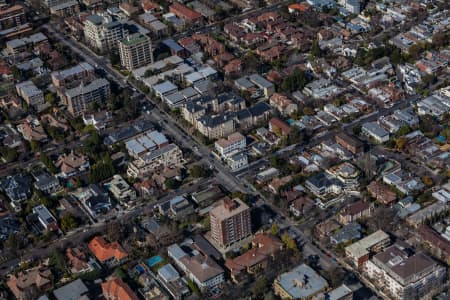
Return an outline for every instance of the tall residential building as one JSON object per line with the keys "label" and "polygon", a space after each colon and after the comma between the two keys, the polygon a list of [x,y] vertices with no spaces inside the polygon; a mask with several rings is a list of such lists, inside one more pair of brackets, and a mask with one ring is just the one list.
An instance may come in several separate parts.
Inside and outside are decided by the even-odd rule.
{"label": "tall residential building", "polygon": [[91,15],[87,17],[84,28],[84,33],[86,42],[88,45],[101,52],[104,52],[117,49],[119,41],[126,37],[128,34],[128,32],[122,23],[109,16],[95,15]]}
{"label": "tall residential building", "polygon": [[21,5],[12,5],[14,6],[6,7],[2,7],[0,10],[0,30],[2,30],[22,25],[26,23],[26,18],[24,10],[24,7]]}
{"label": "tall residential building", "polygon": [[421,252],[412,255],[410,250],[404,247],[408,245],[395,244],[384,251],[376,255],[366,264],[367,274],[373,284],[381,289],[393,299],[399,300],[414,299],[429,299],[441,289],[446,276],[446,268]]}
{"label": "tall residential building", "polygon": [[129,70],[135,69],[153,62],[152,44],[150,38],[140,33],[137,33],[132,35],[128,36],[119,42],[119,52],[122,66]]}
{"label": "tall residential building", "polygon": [[222,203],[214,208],[210,212],[210,216],[211,236],[216,245],[220,247],[225,248],[251,235],[252,234],[250,210],[248,206],[238,198],[231,199],[227,197]]}
{"label": "tall residential building", "polygon": [[74,116],[81,116],[84,112],[88,111],[93,103],[99,102],[107,100],[110,95],[110,85],[109,81],[103,78],[99,78],[87,84],[82,83],[78,86],[74,88],[65,91],[64,100],[68,107],[68,111]]}

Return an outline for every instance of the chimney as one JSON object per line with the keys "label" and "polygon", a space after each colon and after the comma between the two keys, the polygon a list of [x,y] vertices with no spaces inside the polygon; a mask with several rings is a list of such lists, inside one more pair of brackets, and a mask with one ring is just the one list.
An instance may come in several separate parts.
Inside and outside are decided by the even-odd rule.
{"label": "chimney", "polygon": [[225,208],[229,210],[230,211],[236,208],[237,206],[237,202],[230,198],[226,198],[228,199],[225,199],[224,204]]}

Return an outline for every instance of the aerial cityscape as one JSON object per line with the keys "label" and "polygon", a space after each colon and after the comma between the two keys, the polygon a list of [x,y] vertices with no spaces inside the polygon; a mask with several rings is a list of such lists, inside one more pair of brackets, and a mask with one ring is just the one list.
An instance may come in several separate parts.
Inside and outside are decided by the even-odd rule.
{"label": "aerial cityscape", "polygon": [[227,299],[264,300],[287,299],[335,300],[416,300],[423,299],[450,300],[450,0],[0,0],[0,300],[164,300]]}

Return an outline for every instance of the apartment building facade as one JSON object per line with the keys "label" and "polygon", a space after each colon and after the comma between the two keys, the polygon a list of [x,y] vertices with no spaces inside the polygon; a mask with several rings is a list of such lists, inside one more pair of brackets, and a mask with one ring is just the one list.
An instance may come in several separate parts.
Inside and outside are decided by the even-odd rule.
{"label": "apartment building facade", "polygon": [[227,157],[246,148],[246,138],[241,133],[237,132],[230,135],[229,135],[227,139],[219,139],[219,140],[215,142],[215,148],[219,154],[223,157]]}
{"label": "apartment building facade", "polygon": [[82,83],[77,87],[67,90],[64,95],[64,99],[70,113],[74,116],[80,116],[86,111],[90,110],[92,104],[107,100],[110,95],[110,85],[109,81],[103,78],[99,78],[85,85]]}
{"label": "apartment building facade", "polygon": [[170,144],[168,145],[153,151],[151,151],[135,160],[131,162],[128,166],[127,172],[128,176],[135,178],[138,177],[144,177],[150,173],[160,168],[174,166],[178,165],[182,163],[182,152],[178,146],[174,144]]}
{"label": "apartment building facade", "polygon": [[129,70],[132,70],[150,63],[153,63],[153,57],[152,44],[150,38],[142,34],[137,33],[126,37],[119,42],[119,52],[122,66]]}
{"label": "apartment building facade", "polygon": [[0,30],[2,30],[22,25],[26,23],[26,17],[24,9],[25,8],[21,5],[12,5],[14,6],[5,7],[0,9]]}
{"label": "apartment building facade", "polygon": [[399,300],[414,299],[426,299],[431,297],[440,287],[443,283],[446,275],[446,268],[423,253],[417,253],[410,255],[403,245],[395,244],[384,251],[376,255],[366,264],[367,268],[367,275],[375,285],[381,289],[393,299]]}
{"label": "apartment building facade", "polygon": [[221,203],[210,211],[210,215],[211,237],[217,246],[225,248],[251,235],[252,234],[250,210],[248,206],[238,198],[233,199],[225,198]]}
{"label": "apartment building facade", "polygon": [[100,52],[104,52],[111,51],[117,49],[119,41],[126,37],[128,35],[128,31],[124,27],[122,23],[114,19],[110,16],[95,15],[91,15],[87,17],[84,28],[84,32],[86,43],[91,47],[95,49]]}

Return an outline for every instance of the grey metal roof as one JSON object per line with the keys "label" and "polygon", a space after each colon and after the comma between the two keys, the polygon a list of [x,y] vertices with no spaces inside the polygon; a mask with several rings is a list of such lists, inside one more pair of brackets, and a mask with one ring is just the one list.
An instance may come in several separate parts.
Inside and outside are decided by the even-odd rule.
{"label": "grey metal roof", "polygon": [[382,137],[389,135],[389,133],[383,128],[375,122],[370,122],[363,124],[362,128],[373,134],[377,136]]}
{"label": "grey metal roof", "polygon": [[170,264],[166,264],[158,270],[158,275],[166,282],[170,282],[178,279],[180,276],[179,274],[174,267]]}
{"label": "grey metal roof", "polygon": [[81,279],[76,280],[59,288],[53,291],[53,293],[57,300],[77,300],[82,296],[88,293],[88,289]]}
{"label": "grey metal roof", "polygon": [[176,260],[178,260],[187,255],[181,248],[178,244],[173,244],[167,248],[168,254]]}
{"label": "grey metal roof", "polygon": [[173,51],[178,52],[183,50],[184,48],[178,44],[175,40],[171,39],[166,39],[161,42],[161,43],[169,48]]}
{"label": "grey metal roof", "polygon": [[96,90],[110,85],[109,81],[103,78],[99,78],[86,85],[81,85],[66,91],[66,95],[69,97],[74,97],[92,92]]}
{"label": "grey metal roof", "polygon": [[43,92],[39,89],[36,86],[32,81],[24,81],[26,82],[22,82],[16,85],[16,88],[20,89],[22,93],[28,97],[31,97],[39,95],[43,95]]}
{"label": "grey metal roof", "polygon": [[153,131],[147,134],[147,135],[155,144],[160,145],[167,143],[168,143],[168,140],[165,135],[160,132],[156,131]]}
{"label": "grey metal roof", "polygon": [[155,92],[160,94],[163,95],[169,92],[174,91],[178,89],[176,85],[169,81],[165,81],[161,83],[153,86],[153,88]]}
{"label": "grey metal roof", "polygon": [[261,88],[271,88],[274,86],[273,83],[272,83],[261,76],[262,75],[257,74],[253,74],[249,76],[249,80]]}
{"label": "grey metal roof", "polygon": [[[277,280],[280,286],[294,299],[303,299],[308,298],[314,295],[324,289],[328,286],[327,282],[311,268],[305,264],[303,264],[298,266],[289,272],[283,274],[278,277]],[[305,284],[297,284],[300,282]]]}
{"label": "grey metal roof", "polygon": [[37,206],[32,209],[33,213],[37,214],[42,222],[48,225],[49,224],[56,222],[56,220],[50,212],[43,204]]}

